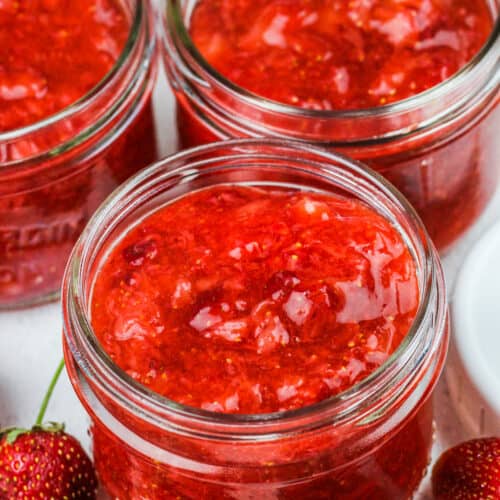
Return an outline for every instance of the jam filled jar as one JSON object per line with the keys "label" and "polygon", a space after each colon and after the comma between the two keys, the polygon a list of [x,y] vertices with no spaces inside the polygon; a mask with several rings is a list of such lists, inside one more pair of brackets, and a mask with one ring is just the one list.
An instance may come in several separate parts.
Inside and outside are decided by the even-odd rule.
{"label": "jam filled jar", "polygon": [[382,0],[335,2],[323,0],[225,2],[212,0],[168,0],[163,25],[163,53],[170,81],[177,98],[177,121],[181,146],[187,147],[227,138],[264,136],[298,140],[341,152],[367,164],[390,180],[415,206],[438,250],[445,251],[468,229],[483,211],[494,193],[498,182],[500,147],[496,138],[500,127],[498,54],[500,50],[498,2],[463,0],[420,0],[409,2]]}
{"label": "jam filled jar", "polygon": [[245,139],[212,144],[175,155],[142,171],[119,188],[94,215],[76,245],[63,281],[64,346],[66,363],[74,389],[90,416],[95,465],[103,488],[112,498],[129,499],[272,498],[407,499],[417,490],[428,465],[433,438],[433,392],[443,366],[448,342],[446,295],[439,258],[421,222],[407,201],[380,176],[344,157],[307,146],[274,140]]}
{"label": "jam filled jar", "polygon": [[147,0],[82,0],[72,1],[53,0],[30,2],[0,2],[0,309],[27,306],[53,299],[58,295],[65,265],[71,249],[93,212],[111,191],[131,175],[158,158],[151,102],[151,92],[157,69],[157,54],[152,10]]}

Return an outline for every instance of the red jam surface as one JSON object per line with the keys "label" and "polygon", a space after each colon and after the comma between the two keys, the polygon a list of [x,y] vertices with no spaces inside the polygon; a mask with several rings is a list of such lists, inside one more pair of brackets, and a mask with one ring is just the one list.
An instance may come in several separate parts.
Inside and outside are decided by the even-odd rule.
{"label": "red jam surface", "polygon": [[82,97],[102,79],[118,59],[129,33],[130,27],[124,11],[116,0],[0,0],[0,132],[18,128],[35,123],[67,107]]}
{"label": "red jam surface", "polygon": [[227,78],[242,87],[266,98],[304,108],[323,110],[368,108],[404,99],[433,87],[458,71],[478,52],[492,30],[492,17],[485,0],[359,0],[348,1],[314,0],[200,0],[193,12],[190,29],[193,42],[211,65]]}
{"label": "red jam surface", "polygon": [[178,402],[216,412],[251,414],[295,409],[309,405],[344,391],[378,368],[393,353],[410,328],[418,306],[419,294],[414,261],[398,232],[389,222],[360,202],[338,196],[291,190],[277,190],[225,185],[191,193],[155,212],[130,231],[111,253],[98,273],[92,297],[92,325],[105,350],[124,371],[151,390]]}

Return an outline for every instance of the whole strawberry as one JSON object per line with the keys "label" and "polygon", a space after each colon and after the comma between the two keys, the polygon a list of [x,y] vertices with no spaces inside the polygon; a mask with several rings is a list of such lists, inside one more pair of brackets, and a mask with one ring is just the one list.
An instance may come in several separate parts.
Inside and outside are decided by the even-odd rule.
{"label": "whole strawberry", "polygon": [[432,477],[433,492],[436,500],[500,500],[500,438],[492,437],[472,440],[461,444],[443,453],[434,467]]}
{"label": "whole strawberry", "polygon": [[21,500],[36,498],[57,500],[70,499],[95,499],[98,482],[91,461],[75,438],[65,433],[63,425],[54,423],[42,425],[43,417],[52,393],[63,367],[62,362],[52,381],[44,400],[35,425],[32,429],[10,429],[0,432],[0,499]]}

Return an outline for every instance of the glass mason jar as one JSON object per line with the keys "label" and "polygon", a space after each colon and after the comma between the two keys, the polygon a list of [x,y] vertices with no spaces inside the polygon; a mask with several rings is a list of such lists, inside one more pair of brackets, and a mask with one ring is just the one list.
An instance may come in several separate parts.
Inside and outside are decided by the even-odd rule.
{"label": "glass mason jar", "polygon": [[113,68],[95,88],[75,103],[56,114],[34,124],[0,134],[0,309],[27,306],[53,299],[58,295],[66,261],[76,240],[93,212],[113,189],[138,170],[158,158],[151,102],[151,93],[158,65],[154,18],[149,0],[124,0],[121,4],[129,19],[130,31],[125,47]]}
{"label": "glass mason jar", "polygon": [[[163,55],[169,78],[177,99],[177,122],[181,147],[188,147],[228,138],[265,136],[299,140],[341,152],[367,164],[389,179],[409,200],[422,218],[433,241],[440,250],[445,250],[473,224],[495,192],[499,175],[500,142],[497,138],[500,128],[499,87],[500,23],[498,19],[489,39],[477,56],[458,73],[430,90],[396,103],[375,108],[350,111],[327,111],[307,110],[262,98],[230,82],[210,66],[193,44],[188,32],[189,19],[197,0],[167,0],[166,16],[163,21]],[[494,19],[498,14],[499,0],[494,0],[490,4]]]}
{"label": "glass mason jar", "polygon": [[[448,331],[445,287],[438,255],[418,217],[408,203],[380,176],[349,159],[304,145],[268,140],[235,140],[204,146],[170,157],[141,172],[118,189],[96,213],[78,241],[68,265],[63,284],[64,345],[67,368],[76,392],[90,416],[95,464],[104,489],[113,499],[206,499],[211,498],[260,499],[401,499],[411,497],[425,473],[433,440],[432,393],[443,366],[448,344]],[[102,349],[92,329],[90,315],[94,277],[108,253],[127,231],[150,213],[190,191],[223,183],[238,183],[315,190],[358,198],[391,221],[403,238],[415,260],[421,300],[416,319],[404,342],[383,366],[366,379],[337,396],[298,410],[270,414],[232,415],[201,410],[176,403],[149,391],[118,368]]]}

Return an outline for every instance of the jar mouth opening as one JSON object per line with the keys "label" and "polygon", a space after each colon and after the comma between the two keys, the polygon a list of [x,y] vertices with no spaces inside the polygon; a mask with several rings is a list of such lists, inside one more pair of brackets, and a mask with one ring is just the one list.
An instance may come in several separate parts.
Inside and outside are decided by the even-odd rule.
{"label": "jar mouth opening", "polygon": [[[410,112],[420,108],[431,100],[438,100],[462,85],[474,70],[494,50],[495,45],[500,51],[500,18],[496,12],[496,20],[491,33],[487,40],[476,55],[464,66],[450,77],[438,84],[413,96],[391,103],[379,106],[359,109],[331,110],[323,110],[307,109],[283,103],[261,96],[246,89],[228,79],[216,70],[204,57],[193,42],[183,18],[180,0],[168,0],[166,17],[164,21],[166,29],[177,34],[183,48],[198,67],[202,69],[210,79],[214,81],[233,95],[253,106],[289,116],[321,120],[330,119],[357,119],[369,117],[383,117],[395,114]],[[197,75],[196,79],[203,86],[209,86],[209,84]]]}
{"label": "jar mouth opening", "polygon": [[[142,1],[138,0],[131,15],[131,20],[128,37],[117,60],[112,67],[101,80],[85,94],[76,101],[55,113],[43,119],[22,127],[2,132],[0,130],[0,144],[7,143],[18,140],[69,119],[79,114],[89,105],[96,102],[104,94],[120,73],[126,66],[127,61],[134,50],[139,39],[139,35],[141,27],[147,14]],[[92,130],[86,129],[81,132],[87,137],[93,133]],[[55,148],[58,152],[61,148],[64,148],[64,144]],[[7,165],[0,164],[0,169],[5,166],[9,166],[8,162]],[[29,156],[27,160],[32,159]],[[72,140],[68,141],[73,144]]]}
{"label": "jar mouth opening", "polygon": [[[401,376],[401,362],[408,369],[409,364],[420,367],[428,353],[438,342],[440,335],[424,339],[426,348],[422,348],[422,326],[429,321],[429,307],[433,301],[439,301],[443,298],[436,291],[436,280],[442,285],[442,269],[436,262],[437,254],[419,217],[406,199],[385,179],[367,167],[342,155],[330,153],[298,142],[277,140],[241,139],[202,146],[182,152],[158,162],[131,178],[109,197],[92,218],[76,245],[67,267],[63,283],[63,309],[65,316],[64,337],[77,364],[86,377],[105,391],[110,387],[127,389],[126,405],[133,400],[141,403],[141,413],[156,415],[163,413],[207,424],[228,426],[233,430],[249,426],[264,430],[263,424],[297,422],[315,415],[328,415],[332,422],[342,420],[369,403],[373,404],[387,384]],[[162,182],[171,181],[176,185],[193,175],[210,154],[221,148],[243,151],[268,145],[281,153],[288,151],[297,160],[299,154],[312,155],[327,176],[329,167],[327,162],[331,162],[364,181],[371,181],[383,195],[385,202],[389,202],[408,216],[414,236],[411,249],[419,275],[420,303],[410,330],[395,352],[376,370],[367,377],[337,395],[299,409],[270,413],[244,414],[229,414],[209,411],[181,404],[152,391],[135,380],[118,367],[102,347],[91,325],[84,281],[85,270],[83,262],[88,255],[97,240],[102,244],[105,238],[98,235],[99,228],[109,226],[119,204],[126,206],[131,203],[132,194],[143,200],[143,194],[152,187],[156,177],[161,176]],[[444,331],[446,308],[443,304],[438,331]],[[99,377],[104,377],[112,383],[98,384]],[[230,156],[224,155],[215,159],[227,160]],[[180,162],[186,165],[175,168]],[[120,235],[126,234],[126,228]]]}

